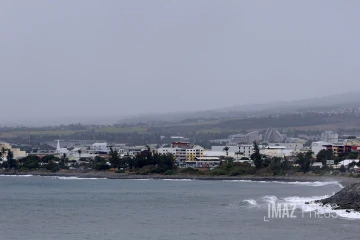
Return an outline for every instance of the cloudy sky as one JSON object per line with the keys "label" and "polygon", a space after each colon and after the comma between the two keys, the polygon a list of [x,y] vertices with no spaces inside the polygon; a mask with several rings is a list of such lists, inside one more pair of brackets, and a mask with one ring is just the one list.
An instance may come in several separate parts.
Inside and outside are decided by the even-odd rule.
{"label": "cloudy sky", "polygon": [[263,103],[284,100],[294,100],[360,90],[360,30],[360,1],[349,1],[326,0],[308,1],[202,0],[187,1],[157,0],[107,0],[21,1],[5,0],[0,2],[0,63],[2,122],[40,121],[46,119],[70,119],[75,122],[86,118],[123,116],[141,113],[203,110],[252,103]]}

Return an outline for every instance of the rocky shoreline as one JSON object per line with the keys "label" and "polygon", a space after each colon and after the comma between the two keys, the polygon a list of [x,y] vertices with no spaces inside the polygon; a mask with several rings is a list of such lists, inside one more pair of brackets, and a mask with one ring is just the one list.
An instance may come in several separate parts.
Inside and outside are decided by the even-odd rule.
{"label": "rocky shoreline", "polygon": [[354,183],[347,186],[340,191],[338,192],[334,195],[328,198],[320,200],[315,201],[315,203],[319,203],[323,205],[330,205],[333,209],[337,210],[338,209],[345,209],[349,211],[352,210],[359,212],[360,212],[360,183]]}

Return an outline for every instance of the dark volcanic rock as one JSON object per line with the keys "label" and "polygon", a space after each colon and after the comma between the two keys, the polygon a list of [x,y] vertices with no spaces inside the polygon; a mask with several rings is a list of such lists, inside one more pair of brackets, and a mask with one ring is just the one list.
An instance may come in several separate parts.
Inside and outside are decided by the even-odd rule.
{"label": "dark volcanic rock", "polygon": [[356,211],[360,211],[360,183],[356,183],[348,186],[344,188],[333,196],[329,198],[321,200],[315,201],[318,203],[326,204],[330,204],[332,206],[337,209],[353,209]]}

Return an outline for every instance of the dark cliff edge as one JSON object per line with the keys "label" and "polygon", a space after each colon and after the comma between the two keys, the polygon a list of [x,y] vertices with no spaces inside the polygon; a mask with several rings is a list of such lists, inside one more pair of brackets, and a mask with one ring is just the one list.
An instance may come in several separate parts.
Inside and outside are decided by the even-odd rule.
{"label": "dark cliff edge", "polygon": [[329,205],[334,209],[345,209],[349,210],[352,209],[356,211],[360,212],[360,183],[355,183],[347,186],[340,191],[338,192],[334,195],[328,198],[320,200],[314,202],[318,203],[325,205]]}

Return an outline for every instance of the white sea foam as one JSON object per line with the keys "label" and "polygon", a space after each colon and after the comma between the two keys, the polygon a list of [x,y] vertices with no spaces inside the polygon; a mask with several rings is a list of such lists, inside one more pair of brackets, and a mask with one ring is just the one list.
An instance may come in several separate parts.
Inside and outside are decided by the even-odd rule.
{"label": "white sea foam", "polygon": [[0,177],[31,177],[34,175],[0,175]]}
{"label": "white sea foam", "polygon": [[63,177],[55,176],[50,178],[52,178],[52,179],[67,180],[94,180],[107,179],[105,178],[87,178],[71,177]]}
{"label": "white sea foam", "polygon": [[278,198],[275,196],[264,196],[263,198],[262,196],[262,201],[268,203],[274,203],[278,201]]}
{"label": "white sea foam", "polygon": [[169,181],[195,181],[192,179],[162,179],[160,180]]}
{"label": "white sea foam", "polygon": [[344,186],[340,183],[336,181],[324,182],[317,181],[313,182],[301,182],[297,181],[293,182],[272,181],[265,181],[247,180],[224,180],[222,181],[229,182],[236,182],[255,183],[271,183],[284,184],[295,185],[304,186],[308,186],[319,187],[329,185],[335,185],[341,187],[339,188],[344,188]]}
{"label": "white sea foam", "polygon": [[247,199],[242,202],[249,204],[251,206],[257,206],[258,202],[257,204],[256,200],[252,199]]}
{"label": "white sea foam", "polygon": [[222,181],[229,182],[239,182],[254,183],[271,183],[271,181],[261,181],[247,180],[224,180]]}
{"label": "white sea foam", "polygon": [[154,180],[152,178],[148,178],[146,179],[126,179],[129,180],[141,181],[145,181]]}
{"label": "white sea foam", "polygon": [[325,196],[304,197],[300,197],[296,196],[284,198],[281,200],[285,202],[285,203],[296,204],[296,207],[300,209],[303,213],[309,213],[307,216],[310,216],[310,212],[315,212],[321,215],[324,215],[335,214],[339,217],[346,219],[360,219],[360,213],[352,210],[342,210],[344,209],[335,210],[329,205],[324,205],[315,203],[315,200],[319,200],[324,199],[330,197],[330,195],[323,195]]}
{"label": "white sea foam", "polygon": [[274,183],[284,184],[295,185],[308,186],[319,187],[329,185],[335,185],[341,187],[339,188],[344,188],[344,186],[340,183],[336,181],[324,182],[317,181],[313,182],[297,182],[299,181],[293,182],[286,182],[274,181]]}

